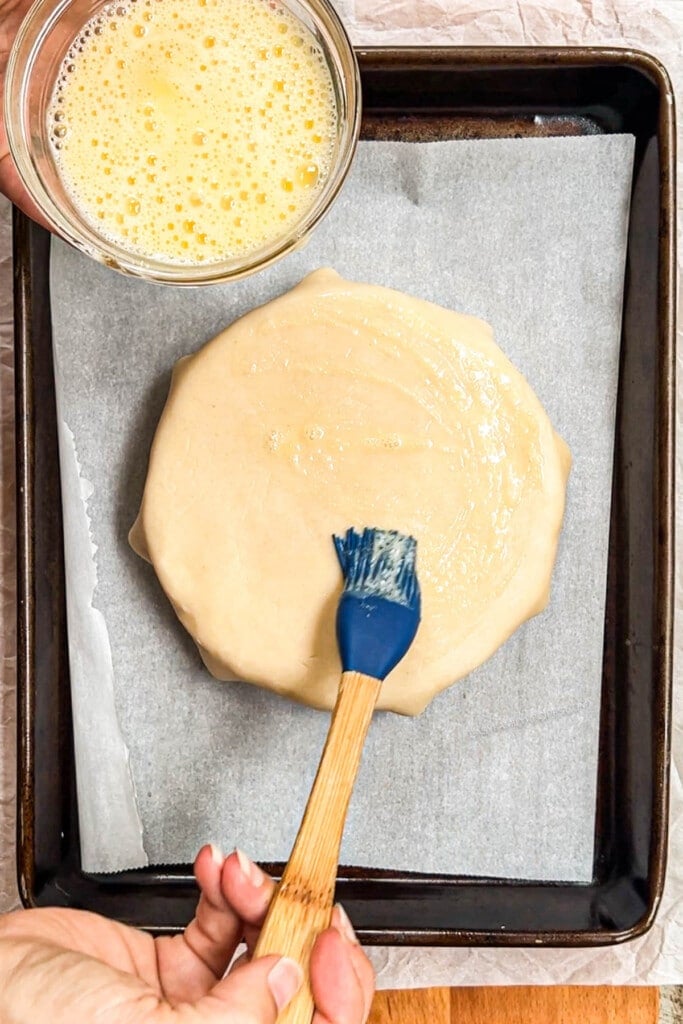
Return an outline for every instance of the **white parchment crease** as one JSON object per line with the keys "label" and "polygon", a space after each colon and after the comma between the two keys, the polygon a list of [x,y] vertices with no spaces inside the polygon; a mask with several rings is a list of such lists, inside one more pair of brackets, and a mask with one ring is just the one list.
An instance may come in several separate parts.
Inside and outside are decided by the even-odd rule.
{"label": "white parchment crease", "polygon": [[[344,194],[304,250],[246,281],[197,291],[161,288],[115,275],[63,245],[54,245],[51,275],[53,334],[59,365],[60,413],[73,432],[84,475],[93,484],[87,503],[97,562],[97,588],[82,548],[66,550],[67,586],[96,627],[87,637],[70,629],[76,732],[89,769],[79,774],[79,806],[90,871],[131,867],[130,846],[140,840],[137,819],[131,836],[110,815],[134,808],[126,793],[125,752],[103,758],[101,750],[128,746],[146,852],[151,863],[188,862],[205,839],[246,847],[261,861],[287,859],[327,727],[327,717],[248,686],[218,684],[209,677],[172,613],[149,567],[131,554],[125,538],[140,499],[147,454],[173,362],[246,310],[285,290],[315,267],[331,265],[348,277],[385,284],[483,317],[493,324],[500,344],[531,382],[575,456],[550,608],[526,625],[485,665],[435,701],[417,720],[382,713],[373,721],[345,835],[341,863],[400,870],[585,882],[592,876],[595,792],[614,414],[633,143],[630,135],[585,138],[361,144]],[[116,714],[99,716],[96,732],[81,722],[81,699],[91,709],[108,668],[110,646]],[[83,520],[82,492],[69,487],[64,500],[65,521]],[[117,804],[101,800],[102,786],[121,795]]]}
{"label": "white parchment crease", "polygon": [[88,506],[94,487],[81,474],[74,436],[61,414],[59,363],[55,357],[55,374],[62,501],[68,513],[64,518],[64,551],[70,577],[79,583],[75,586],[67,586],[66,593],[74,741],[82,865],[84,870],[117,871],[127,862],[131,868],[149,864],[142,842],[142,824],[137,807],[127,748],[120,731],[114,701],[114,675],[107,627],[103,615],[93,604],[97,581],[96,546],[93,541]]}

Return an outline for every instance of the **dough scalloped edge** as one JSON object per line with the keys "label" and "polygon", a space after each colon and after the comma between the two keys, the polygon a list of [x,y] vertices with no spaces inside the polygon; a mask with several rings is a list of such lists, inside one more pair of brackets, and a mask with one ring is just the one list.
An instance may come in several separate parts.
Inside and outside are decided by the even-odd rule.
{"label": "dough scalloped edge", "polygon": [[333,707],[340,673],[333,619],[341,583],[330,534],[368,525],[411,532],[418,537],[418,568],[423,594],[423,621],[410,653],[383,684],[378,707],[415,715],[438,693],[485,661],[520,624],[546,607],[561,526],[571,456],[527,382],[498,349],[487,323],[387,289],[344,281],[332,270],[319,270],[283,296],[247,314],[175,368],[168,399],[156,432],[140,514],[129,535],[134,550],[151,562],[182,623],[193,636],[207,668],[219,680],[243,679],[318,708]]}

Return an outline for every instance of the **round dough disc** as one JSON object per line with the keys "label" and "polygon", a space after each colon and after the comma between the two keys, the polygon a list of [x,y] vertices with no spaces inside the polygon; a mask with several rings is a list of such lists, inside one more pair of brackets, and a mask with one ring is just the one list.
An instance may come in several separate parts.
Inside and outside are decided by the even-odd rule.
{"label": "round dough disc", "polygon": [[341,672],[335,637],[335,611],[343,582],[330,535],[371,525],[413,534],[418,540],[417,568],[422,592],[422,622],[410,651],[382,685],[378,707],[415,715],[439,692],[488,658],[522,622],[546,605],[563,512],[569,453],[528,384],[496,346],[488,324],[384,288],[347,282],[330,269],[314,272],[288,294],[248,314],[175,368],[168,400],[156,432],[140,514],[130,537],[135,549],[152,562],[163,588],[214,677],[249,681],[320,708],[334,706]]}

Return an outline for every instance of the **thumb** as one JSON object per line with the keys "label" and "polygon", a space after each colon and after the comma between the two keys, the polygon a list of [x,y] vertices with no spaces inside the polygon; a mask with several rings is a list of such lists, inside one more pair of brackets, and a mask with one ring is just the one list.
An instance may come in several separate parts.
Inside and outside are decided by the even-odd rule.
{"label": "thumb", "polygon": [[231,1024],[275,1024],[280,1013],[299,990],[303,982],[303,971],[296,962],[288,958],[273,955],[253,960],[238,967],[216,984],[212,990],[195,1005],[200,1012],[208,1012],[208,1016],[199,1018],[208,1022],[230,1020]]}

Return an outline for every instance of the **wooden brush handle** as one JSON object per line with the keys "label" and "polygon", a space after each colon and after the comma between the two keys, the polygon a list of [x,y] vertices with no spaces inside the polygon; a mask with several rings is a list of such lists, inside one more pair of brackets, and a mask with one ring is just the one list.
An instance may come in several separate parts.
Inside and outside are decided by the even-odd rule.
{"label": "wooden brush handle", "polygon": [[275,953],[294,958],[304,969],[305,984],[278,1019],[279,1024],[310,1024],[314,1009],[309,976],[310,953],[316,937],[329,926],[333,901],[340,847],[349,802],[360,763],[365,739],[382,682],[356,672],[345,672],[343,676],[324,749],[299,831],[290,858],[269,909],[255,949],[255,958]]}

